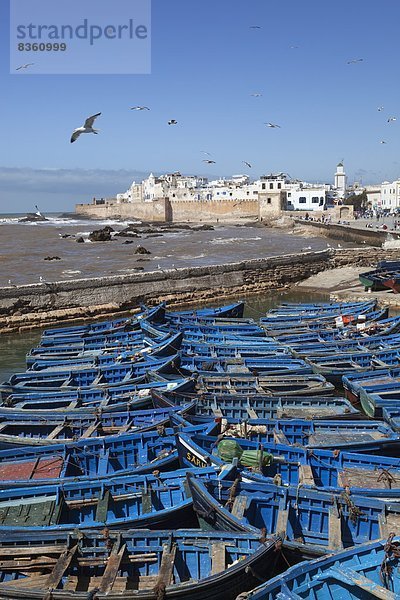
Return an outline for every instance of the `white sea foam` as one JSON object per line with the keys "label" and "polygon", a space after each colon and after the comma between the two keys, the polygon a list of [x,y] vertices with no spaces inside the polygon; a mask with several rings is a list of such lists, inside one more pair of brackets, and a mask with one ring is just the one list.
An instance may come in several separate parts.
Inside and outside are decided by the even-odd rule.
{"label": "white sea foam", "polygon": [[262,239],[263,238],[256,236],[258,237],[242,238],[235,237],[227,238],[215,238],[209,242],[212,244],[217,245],[223,245],[227,244],[240,242],[257,241]]}

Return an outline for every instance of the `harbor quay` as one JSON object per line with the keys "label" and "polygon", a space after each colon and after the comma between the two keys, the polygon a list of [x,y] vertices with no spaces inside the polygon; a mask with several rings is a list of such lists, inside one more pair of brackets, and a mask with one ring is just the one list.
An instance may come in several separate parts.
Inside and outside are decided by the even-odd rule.
{"label": "harbor quay", "polygon": [[207,266],[169,269],[123,275],[14,286],[0,288],[0,332],[18,331],[76,320],[99,318],[129,312],[143,302],[153,304],[164,301],[176,307],[213,302],[222,297],[231,298],[257,294],[279,289],[286,289],[318,273],[326,272],[326,281],[338,269],[346,266],[363,267],[374,265],[377,260],[387,258],[396,259],[400,257],[400,251],[365,247],[361,248],[336,249],[332,248],[317,252],[305,252],[294,255],[285,255]]}

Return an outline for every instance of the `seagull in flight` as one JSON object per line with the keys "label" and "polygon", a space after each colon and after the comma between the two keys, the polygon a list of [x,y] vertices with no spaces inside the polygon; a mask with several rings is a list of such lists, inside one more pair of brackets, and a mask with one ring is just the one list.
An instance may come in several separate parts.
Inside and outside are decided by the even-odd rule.
{"label": "seagull in flight", "polygon": [[211,156],[211,153],[210,153],[206,151],[202,151],[200,152],[206,155]]}
{"label": "seagull in flight", "polygon": [[396,121],[396,117],[392,116],[388,118],[387,121],[388,123]]}
{"label": "seagull in flight", "polygon": [[173,119],[171,119],[168,121],[168,125],[176,125],[178,123],[177,120]]}
{"label": "seagull in flight", "polygon": [[203,163],[204,162],[208,164],[216,164],[216,161],[208,159],[203,159]]}
{"label": "seagull in flight", "polygon": [[381,106],[377,108],[378,112],[380,112],[384,110],[384,108],[385,107]]}
{"label": "seagull in flight", "polygon": [[252,93],[251,96],[254,97],[259,98],[257,97],[262,97],[262,93]]}
{"label": "seagull in flight", "polygon": [[354,59],[347,61],[347,64],[355,64],[361,62],[363,62],[363,58],[357,58],[359,59]]}
{"label": "seagull in flight", "polygon": [[253,25],[248,28],[253,29],[259,29],[263,28],[261,26]]}
{"label": "seagull in flight", "polygon": [[266,125],[270,128],[281,128],[281,126],[280,125],[269,122],[265,123],[265,125]]}
{"label": "seagull in flight", "polygon": [[247,167],[252,168],[252,166],[249,162],[245,161],[242,161]]}
{"label": "seagull in flight", "polygon": [[22,65],[15,69],[18,71],[19,70],[30,68],[29,67],[34,65],[36,63],[27,63]]}
{"label": "seagull in flight", "polygon": [[95,130],[93,127],[94,122],[97,117],[101,115],[101,113],[97,113],[97,114],[87,118],[83,126],[75,129],[71,137],[70,143],[71,141],[71,143],[75,142],[82,133],[92,133],[97,134],[99,130]]}
{"label": "seagull in flight", "polygon": [[149,112],[150,108],[146,106],[133,106],[135,107],[131,107],[130,110],[131,110],[139,111],[148,110]]}
{"label": "seagull in flight", "polygon": [[380,143],[382,144],[386,144],[387,142],[383,140],[381,140]]}

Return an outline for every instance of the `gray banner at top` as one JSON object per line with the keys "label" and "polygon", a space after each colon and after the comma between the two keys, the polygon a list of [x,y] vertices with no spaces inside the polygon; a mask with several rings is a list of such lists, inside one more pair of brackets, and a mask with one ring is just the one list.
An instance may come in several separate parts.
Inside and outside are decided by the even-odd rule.
{"label": "gray banner at top", "polygon": [[151,0],[115,0],[104,2],[89,0],[68,0],[68,4],[50,0],[10,0],[10,73],[18,75],[39,74],[149,74],[151,70]]}

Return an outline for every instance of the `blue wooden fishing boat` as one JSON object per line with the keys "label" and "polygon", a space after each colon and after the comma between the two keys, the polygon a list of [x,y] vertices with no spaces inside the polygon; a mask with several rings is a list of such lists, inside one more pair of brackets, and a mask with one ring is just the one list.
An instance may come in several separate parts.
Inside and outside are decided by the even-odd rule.
{"label": "blue wooden fishing boat", "polygon": [[37,355],[44,356],[64,355],[68,358],[87,353],[94,353],[104,350],[112,351],[127,348],[133,348],[137,346],[164,342],[171,336],[170,332],[164,330],[156,330],[153,326],[149,332],[143,330],[141,321],[141,326],[139,330],[115,333],[111,335],[103,334],[73,338],[74,342],[70,340],[64,344],[57,338],[51,338],[56,341],[50,344],[50,339],[30,349],[26,356],[26,360],[30,363],[34,362]]}
{"label": "blue wooden fishing boat", "polygon": [[325,551],[336,551],[388,536],[391,531],[400,532],[400,502],[385,502],[375,498],[351,495],[345,492],[340,495],[296,487],[286,487],[246,480],[239,477],[233,482],[211,477],[204,478],[193,473],[188,473],[188,484],[193,500],[193,506],[204,528],[222,531],[265,531],[267,535],[276,534],[298,546],[301,553],[306,553],[302,546],[322,546]]}
{"label": "blue wooden fishing boat", "polygon": [[59,370],[30,371],[12,375],[8,381],[1,386],[1,391],[6,394],[23,390],[45,390],[74,389],[95,386],[107,386],[139,382],[139,378],[143,377],[149,370],[161,373],[175,373],[179,363],[179,355],[164,359],[151,359],[147,357],[132,363],[123,363],[97,368],[74,370]]}
{"label": "blue wooden fishing boat", "polygon": [[72,483],[0,490],[0,539],[21,529],[27,534],[43,531],[68,531],[72,529],[99,529],[106,527],[120,530],[134,528],[162,529],[175,527],[179,522],[179,528],[199,526],[193,512],[191,495],[188,490],[186,474],[192,472],[205,479],[211,477],[232,478],[233,467],[222,470],[220,476],[216,469],[211,467],[206,469],[180,470],[169,473],[161,473],[111,478],[105,481],[90,481],[86,483]]}
{"label": "blue wooden fishing boat", "polygon": [[378,369],[356,373],[347,373],[343,375],[342,382],[346,397],[354,404],[360,403],[360,390],[362,386],[385,386],[393,383],[393,378],[389,369]]}
{"label": "blue wooden fishing boat", "polygon": [[248,394],[257,393],[281,396],[309,396],[322,395],[326,396],[334,392],[334,385],[326,381],[323,376],[314,374],[298,375],[266,375],[262,374],[255,376],[250,373],[230,374],[210,373],[201,375],[197,379],[197,387],[200,392],[210,393],[214,393],[222,395],[231,394]]}
{"label": "blue wooden fishing boat", "polygon": [[374,300],[369,302],[361,303],[357,306],[353,306],[337,308],[317,308],[304,310],[293,308],[283,308],[279,307],[269,310],[266,315],[260,321],[265,324],[271,323],[277,321],[298,321],[320,319],[323,321],[338,317],[339,316],[350,316],[352,321],[358,316],[369,312],[375,309],[376,305],[376,301]]}
{"label": "blue wooden fishing boat", "polygon": [[[345,420],[322,420],[312,421],[304,419],[282,419],[276,420],[248,419],[241,421],[239,419],[227,418],[224,421],[225,435],[243,437],[250,439],[260,444],[275,442],[281,444],[302,446],[309,449],[320,448],[330,448],[338,450],[350,450],[364,452],[378,452],[383,453],[390,447],[397,447],[400,442],[400,434],[394,431],[386,424],[381,421]],[[218,435],[224,432],[217,430],[220,429],[211,423],[208,431],[212,435]],[[170,415],[173,420],[174,415]]]}
{"label": "blue wooden fishing boat", "polygon": [[341,353],[325,356],[311,357],[305,361],[312,367],[313,372],[321,374],[328,380],[336,385],[340,385],[343,377],[350,373],[358,373],[367,371],[371,371],[400,366],[400,349],[395,349],[391,350],[382,350],[375,353],[370,352],[360,353]]}
{"label": "blue wooden fishing boat", "polygon": [[397,406],[390,406],[386,405],[382,407],[382,414],[383,418],[390,426],[394,431],[400,431],[400,400]]}
{"label": "blue wooden fishing boat", "polygon": [[105,334],[99,334],[91,336],[78,336],[70,339],[66,342],[57,338],[52,338],[41,340],[38,345],[30,350],[27,355],[27,361],[31,362],[34,361],[34,355],[43,354],[49,355],[58,354],[75,355],[82,352],[89,351],[93,351],[105,348],[122,346],[126,345],[133,346],[141,344],[145,338],[161,340],[167,337],[169,333],[163,330],[157,337],[151,336],[141,328],[137,330],[125,332],[118,332],[109,335]]}
{"label": "blue wooden fishing boat", "polygon": [[309,357],[317,355],[326,355],[331,354],[375,351],[400,348],[400,334],[395,334],[386,336],[377,336],[365,337],[357,339],[343,340],[338,340],[334,342],[298,342],[289,345],[290,349],[294,356],[299,357]]}
{"label": "blue wooden fishing boat", "polygon": [[101,321],[94,322],[86,325],[81,325],[55,328],[51,329],[47,329],[42,332],[42,340],[49,338],[89,335],[95,333],[112,331],[117,329],[140,328],[140,321],[144,319],[155,323],[164,321],[165,313],[165,304],[163,303],[153,308],[145,309],[141,312],[131,317],[124,317],[113,320]]}
{"label": "blue wooden fishing boat", "polygon": [[[111,531],[104,527],[101,531],[45,533],[32,534],[28,537],[22,532],[2,539],[0,545],[0,597],[10,600],[97,600],[118,600],[123,599],[154,600],[164,598],[171,600],[234,600],[241,591],[250,589],[270,576],[279,555],[278,539],[261,541],[259,535],[245,533],[203,532],[198,530],[158,531],[133,530],[124,532]],[[29,562],[29,570],[23,568]]]}
{"label": "blue wooden fishing boat", "polygon": [[[274,309],[270,309],[268,312],[289,310],[287,311],[297,311],[301,312],[304,311],[325,310],[329,311],[334,310],[340,311],[347,308],[356,309],[365,307],[366,302],[362,301],[357,301],[355,302],[327,302],[305,303],[300,303],[282,302]],[[376,308],[377,302],[376,300],[371,300],[372,308]],[[400,262],[399,267],[400,269]]]}
{"label": "blue wooden fishing boat", "polygon": [[174,438],[166,434],[161,435],[157,432],[111,436],[104,438],[91,438],[63,445],[51,445],[33,448],[23,447],[0,451],[0,489],[8,487],[57,484],[75,481],[104,480],[116,475],[141,474],[151,472],[156,469],[161,471],[173,468],[176,463],[177,455]]}
{"label": "blue wooden fishing boat", "polygon": [[289,355],[290,353],[286,347],[278,343],[263,342],[261,337],[259,344],[252,341],[246,343],[242,342],[231,343],[221,342],[212,343],[206,342],[193,342],[185,341],[182,345],[182,354],[185,356],[200,356],[208,358],[245,358]]}
{"label": "blue wooden fishing boat", "polygon": [[[18,415],[19,419],[25,414],[46,417],[55,414],[74,415],[82,413],[106,413],[120,411],[144,409],[151,404],[150,390],[154,388],[162,391],[187,393],[194,391],[194,379],[179,379],[168,381],[161,376],[149,374],[141,379],[143,383],[120,385],[105,387],[91,387],[65,391],[47,391],[15,393],[3,397],[0,407],[0,413]],[[150,376],[155,379],[149,381]]]}
{"label": "blue wooden fishing boat", "polygon": [[284,397],[259,394],[244,395],[240,397],[236,394],[226,394],[222,395],[213,393],[187,394],[165,394],[152,390],[152,397],[155,407],[171,408],[192,402],[194,406],[186,411],[190,416],[190,420],[196,422],[205,422],[211,418],[233,418],[242,421],[249,419],[280,419],[295,418],[322,419],[355,418],[359,413],[348,400],[341,398],[318,396],[300,396]]}
{"label": "blue wooden fishing boat", "polygon": [[261,374],[267,376],[292,374],[300,375],[305,374],[309,374],[313,371],[310,366],[302,360],[283,356],[277,356],[262,358],[254,357],[250,358],[230,359],[217,359],[202,357],[195,357],[183,356],[181,363],[181,372],[192,374],[196,372],[202,375],[212,372],[221,373],[249,373],[255,375]]}
{"label": "blue wooden fishing boat", "polygon": [[399,569],[400,561],[400,538],[390,537],[336,553],[308,562],[302,562],[290,568],[285,572],[247,593],[241,593],[236,600],[330,600],[334,598],[342,600],[371,600],[379,598],[383,600],[397,600],[400,596],[400,573]]}
{"label": "blue wooden fishing boat", "polygon": [[46,418],[39,414],[29,415],[14,411],[8,413],[0,412],[0,450],[16,447],[27,446],[32,447],[59,444],[65,444],[92,438],[112,436],[156,430],[161,432],[163,427],[170,426],[170,417],[173,412],[180,412],[183,416],[194,410],[195,401],[178,407],[121,412],[116,412],[96,414],[62,415],[54,413]]}
{"label": "blue wooden fishing boat", "polygon": [[[317,489],[323,491],[340,495],[345,489],[352,494],[395,499],[400,499],[400,460],[397,458],[352,452],[322,449],[314,449],[310,452],[304,448],[273,443],[259,443],[243,438],[233,438],[242,450],[257,450],[261,455],[266,452],[272,457],[270,462],[249,470],[248,464],[241,464],[239,457],[238,465],[242,471],[242,478],[277,484]],[[204,433],[205,429],[200,426],[177,431],[176,437],[180,463],[182,467],[193,467],[222,466],[227,462],[219,456],[218,447],[220,438]]]}
{"label": "blue wooden fishing boat", "polygon": [[191,322],[185,322],[180,324],[176,322],[171,322],[165,331],[179,331],[184,329],[186,336],[193,332],[204,335],[214,335],[218,334],[221,336],[236,336],[245,337],[249,336],[254,337],[265,337],[265,332],[264,328],[254,322],[255,323],[242,323],[228,322],[213,320],[199,320]]}
{"label": "blue wooden fishing boat", "polygon": [[177,311],[172,311],[168,310],[165,314],[165,318],[170,321],[187,317],[192,318],[201,318],[205,317],[210,318],[229,318],[242,319],[244,311],[245,303],[242,301],[241,301],[220,307],[206,307],[201,309]]}
{"label": "blue wooden fishing boat", "polygon": [[399,275],[399,268],[392,269],[384,267],[381,267],[374,270],[369,271],[365,272],[359,274],[359,279],[365,290],[379,291],[385,289],[385,281],[386,281]]}
{"label": "blue wooden fishing boat", "polygon": [[323,342],[339,340],[356,339],[361,339],[365,337],[378,336],[383,336],[398,333],[400,330],[400,317],[393,317],[377,321],[375,320],[365,322],[362,328],[352,325],[339,328],[334,328],[330,327],[326,328],[313,330],[307,329],[300,331],[296,329],[294,332],[277,332],[273,339],[287,345],[294,343],[311,342]]}
{"label": "blue wooden fishing boat", "polygon": [[36,371],[41,371],[45,369],[55,369],[55,370],[67,368],[73,370],[73,369],[101,367],[118,363],[136,362],[142,358],[164,358],[176,354],[180,350],[183,339],[183,333],[179,332],[158,343],[144,343],[131,349],[122,349],[107,351],[106,350],[98,351],[93,354],[87,352],[80,356],[70,357],[55,355],[48,357],[42,355],[36,356],[35,360],[31,365],[29,370]]}

